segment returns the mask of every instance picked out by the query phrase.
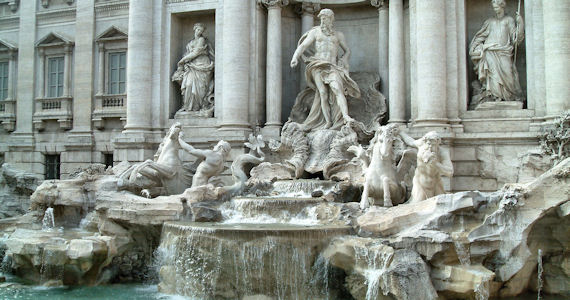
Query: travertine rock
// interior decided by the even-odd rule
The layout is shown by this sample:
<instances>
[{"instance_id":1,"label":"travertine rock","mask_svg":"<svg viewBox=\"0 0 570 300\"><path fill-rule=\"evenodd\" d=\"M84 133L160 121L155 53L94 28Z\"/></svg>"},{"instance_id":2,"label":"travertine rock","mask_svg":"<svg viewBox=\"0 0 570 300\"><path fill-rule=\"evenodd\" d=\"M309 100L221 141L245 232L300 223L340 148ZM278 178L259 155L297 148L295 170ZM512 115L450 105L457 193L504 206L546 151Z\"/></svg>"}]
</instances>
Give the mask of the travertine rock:
<instances>
[{"instance_id":1,"label":"travertine rock","mask_svg":"<svg viewBox=\"0 0 570 300\"><path fill-rule=\"evenodd\" d=\"M409 249L397 250L389 246L383 245L374 239L354 237L335 238L321 254L332 266L342 269L348 274L345 284L355 299L436 299L437 295L430 279L429 268L417 253Z\"/></svg>"},{"instance_id":2,"label":"travertine rock","mask_svg":"<svg viewBox=\"0 0 570 300\"><path fill-rule=\"evenodd\" d=\"M494 193L466 192L437 196L418 203L406 204L391 208L374 207L356 219L355 226L360 235L384 237L384 242L395 248L413 249L421 255L433 266L431 274L432 281L440 296L459 297L471 297L476 294L506 297L518 295L528 288L536 274L538 248L542 250L544 261L565 261L559 256L567 257L570 243L567 232L570 220L566 217L570 198L570 159L568 158L529 184L514 184ZM544 277L544 286L557 293L567 293L567 289L560 287L560 280L568 280L568 275L559 269L549 271L556 275Z\"/></svg>"},{"instance_id":3,"label":"travertine rock","mask_svg":"<svg viewBox=\"0 0 570 300\"><path fill-rule=\"evenodd\" d=\"M25 173L15 169L5 162L0 169L0 219L21 215L26 212L30 205L29 197L40 184L42 180L41 176L34 174Z\"/></svg>"}]
</instances>

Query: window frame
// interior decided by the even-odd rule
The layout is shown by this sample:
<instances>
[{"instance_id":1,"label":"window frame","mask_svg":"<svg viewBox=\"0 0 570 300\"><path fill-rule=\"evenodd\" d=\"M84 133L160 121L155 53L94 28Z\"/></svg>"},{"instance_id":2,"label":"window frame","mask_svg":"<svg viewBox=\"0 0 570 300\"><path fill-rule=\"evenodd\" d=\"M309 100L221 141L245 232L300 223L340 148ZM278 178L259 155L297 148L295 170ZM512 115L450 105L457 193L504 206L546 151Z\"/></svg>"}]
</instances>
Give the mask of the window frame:
<instances>
[{"instance_id":1,"label":"window frame","mask_svg":"<svg viewBox=\"0 0 570 300\"><path fill-rule=\"evenodd\" d=\"M44 83L45 85L43 98L62 98L65 94L64 88L65 86L64 82L65 78L65 54L55 54L53 55L46 55L45 60L45 65L44 63L45 68L44 72L45 72ZM61 59L61 66L62 70L59 73L59 61L58 64L58 68L57 77L61 72L61 94L58 93L59 89L59 85L60 84L56 83L56 95L51 97L50 92L51 85L50 80L50 76L53 72L50 72L50 61L56 59Z\"/></svg>"},{"instance_id":2,"label":"window frame","mask_svg":"<svg viewBox=\"0 0 570 300\"><path fill-rule=\"evenodd\" d=\"M110 49L106 51L105 56L105 75L104 80L105 84L104 93L106 95L122 95L126 93L126 87L127 81L126 83L127 61L127 50L119 48L120 49ZM121 70L120 63L120 55L119 60L118 74L119 78L117 83L118 85L118 92L113 94L112 90L111 73L111 56L114 54L124 54L125 59L124 68L124 79L123 83L124 85L124 89L121 93L120 88L120 68Z\"/></svg>"},{"instance_id":3,"label":"window frame","mask_svg":"<svg viewBox=\"0 0 570 300\"><path fill-rule=\"evenodd\" d=\"M4 59L0 60L0 66L1 66L5 64L5 76L6 74L5 78L2 73L2 68L0 67L0 101L2 101L8 99L9 95L8 94L9 89L8 86L10 83L10 61L8 60L2 60ZM5 80L5 83L2 81ZM4 95L2 94L5 93Z\"/></svg>"}]
</instances>

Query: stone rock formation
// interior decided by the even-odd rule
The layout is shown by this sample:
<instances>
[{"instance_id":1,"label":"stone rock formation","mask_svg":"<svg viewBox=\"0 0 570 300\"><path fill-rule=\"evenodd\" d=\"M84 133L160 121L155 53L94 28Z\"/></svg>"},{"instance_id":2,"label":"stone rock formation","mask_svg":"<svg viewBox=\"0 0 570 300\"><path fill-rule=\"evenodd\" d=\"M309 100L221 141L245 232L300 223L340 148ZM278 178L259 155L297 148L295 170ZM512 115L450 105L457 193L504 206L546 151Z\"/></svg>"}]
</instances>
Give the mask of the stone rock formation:
<instances>
[{"instance_id":1,"label":"stone rock formation","mask_svg":"<svg viewBox=\"0 0 570 300\"><path fill-rule=\"evenodd\" d=\"M0 174L0 219L18 216L24 214L30 206L30 196L40 184L42 180L41 176L33 174L22 172L12 167L11 165L5 163L1 165Z\"/></svg>"}]
</instances>

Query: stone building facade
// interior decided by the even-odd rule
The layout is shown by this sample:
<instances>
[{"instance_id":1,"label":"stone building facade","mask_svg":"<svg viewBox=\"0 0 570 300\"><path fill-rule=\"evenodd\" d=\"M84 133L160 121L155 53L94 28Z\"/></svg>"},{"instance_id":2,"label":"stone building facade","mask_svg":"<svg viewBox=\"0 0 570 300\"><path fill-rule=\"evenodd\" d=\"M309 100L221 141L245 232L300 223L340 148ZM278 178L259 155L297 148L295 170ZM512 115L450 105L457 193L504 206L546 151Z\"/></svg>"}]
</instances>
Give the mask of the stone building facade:
<instances>
[{"instance_id":1,"label":"stone building facade","mask_svg":"<svg viewBox=\"0 0 570 300\"><path fill-rule=\"evenodd\" d=\"M29 172L64 178L77 168L93 163L134 162L152 158L166 129L176 121L182 124L186 140L199 147L209 147L222 138L231 143L236 155L251 131L261 132L267 138L277 138L304 83L303 68L290 69L289 63L301 35L319 22L315 17L320 8L331 8L335 13L335 28L343 32L352 51L350 72L373 72L379 75L378 89L389 99L389 122L405 125L413 137L431 130L439 131L450 148L455 170L454 178L446 182L446 190L495 190L506 182L516 182L520 154L537 146L537 135L545 124L570 107L570 2L566 0L507 0L505 13L513 17L517 10L524 20L525 38L518 48L515 62L525 99L520 106L492 106L474 111L469 105L474 93L472 83L477 77L469 56L469 44L486 19L494 14L489 0L311 0L17 0L0 0L0 151L2 160ZM193 38L193 26L196 22L204 24L205 34L215 51L214 94L215 107L212 117L177 114L182 102L178 86L171 79L187 43Z\"/></svg>"}]
</instances>

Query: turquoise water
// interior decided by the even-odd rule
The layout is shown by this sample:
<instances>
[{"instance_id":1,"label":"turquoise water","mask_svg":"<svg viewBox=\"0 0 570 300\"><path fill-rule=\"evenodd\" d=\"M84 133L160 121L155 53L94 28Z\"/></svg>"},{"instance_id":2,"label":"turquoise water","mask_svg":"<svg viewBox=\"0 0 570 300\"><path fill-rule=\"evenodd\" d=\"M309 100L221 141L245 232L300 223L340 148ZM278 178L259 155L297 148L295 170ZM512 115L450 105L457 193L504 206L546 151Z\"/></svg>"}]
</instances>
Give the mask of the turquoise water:
<instances>
[{"instance_id":1,"label":"turquoise water","mask_svg":"<svg viewBox=\"0 0 570 300\"><path fill-rule=\"evenodd\" d=\"M190 300L189 298L162 294L158 292L157 285L141 284L118 284L95 286L89 287L85 286L69 287L65 286L61 287L48 287L29 285L12 276L7 276L7 283L0 283L0 300L36 300L40 299L53 300L64 300L101 299L124 300L153 300L157 299L164 300L176 300L181 299Z\"/></svg>"}]
</instances>

